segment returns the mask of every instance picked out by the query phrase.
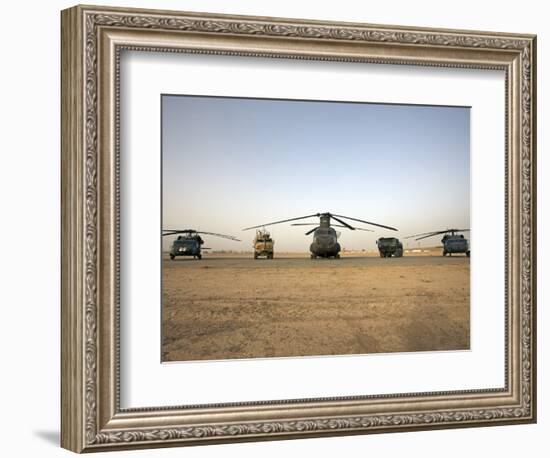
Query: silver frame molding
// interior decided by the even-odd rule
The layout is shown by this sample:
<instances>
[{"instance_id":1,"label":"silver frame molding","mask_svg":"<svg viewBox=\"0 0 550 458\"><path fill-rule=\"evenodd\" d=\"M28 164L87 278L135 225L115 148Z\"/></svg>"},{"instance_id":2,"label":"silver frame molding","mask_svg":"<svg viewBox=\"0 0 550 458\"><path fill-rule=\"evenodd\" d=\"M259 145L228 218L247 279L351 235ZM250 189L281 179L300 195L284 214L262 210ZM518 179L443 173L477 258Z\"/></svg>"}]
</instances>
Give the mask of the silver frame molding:
<instances>
[{"instance_id":1,"label":"silver frame molding","mask_svg":"<svg viewBox=\"0 0 550 458\"><path fill-rule=\"evenodd\" d=\"M62 11L62 171L62 310L62 401L61 446L79 452L338 435L525 423L536 422L536 106L536 36L528 35L405 27L86 6L78 6ZM196 406L176 406L142 409L121 409L119 401L118 302L119 150L119 58L124 48L148 52L176 52L281 58L504 70L506 77L506 140L506 222L506 297L505 387L500 389L288 400Z\"/></svg>"}]
</instances>

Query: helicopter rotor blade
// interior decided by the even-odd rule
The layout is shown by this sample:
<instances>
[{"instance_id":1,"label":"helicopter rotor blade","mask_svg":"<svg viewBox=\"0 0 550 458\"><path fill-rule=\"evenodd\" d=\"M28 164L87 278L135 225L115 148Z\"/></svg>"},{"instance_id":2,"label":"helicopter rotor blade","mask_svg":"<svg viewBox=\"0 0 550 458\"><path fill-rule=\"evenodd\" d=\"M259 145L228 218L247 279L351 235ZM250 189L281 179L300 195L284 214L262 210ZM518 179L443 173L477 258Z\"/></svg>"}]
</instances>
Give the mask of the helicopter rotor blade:
<instances>
[{"instance_id":1,"label":"helicopter rotor blade","mask_svg":"<svg viewBox=\"0 0 550 458\"><path fill-rule=\"evenodd\" d=\"M203 231L199 231L192 229L185 229L181 230L177 229L166 229L162 231L162 236L181 234L202 234L215 236L235 241L242 241L233 236L222 234Z\"/></svg>"},{"instance_id":2,"label":"helicopter rotor blade","mask_svg":"<svg viewBox=\"0 0 550 458\"><path fill-rule=\"evenodd\" d=\"M405 237L405 239L407 239L417 237L419 238L415 238L416 241L420 240L437 235L449 233L462 232L468 232L471 230L469 229L448 229L444 230L425 233L418 234L410 236Z\"/></svg>"},{"instance_id":3,"label":"helicopter rotor blade","mask_svg":"<svg viewBox=\"0 0 550 458\"><path fill-rule=\"evenodd\" d=\"M342 218L359 222L366 224L375 226L395 231L398 229L392 227L371 222L354 218L341 215L336 215L329 213L325 213L325 214L339 222L345 227L352 230L356 228L338 218ZM309 218L314 217L319 217L322 215L319 213L293 218L262 224L255 226L248 227L243 229L243 231L259 228L271 225L300 220Z\"/></svg>"},{"instance_id":4,"label":"helicopter rotor blade","mask_svg":"<svg viewBox=\"0 0 550 458\"><path fill-rule=\"evenodd\" d=\"M446 232L448 231L431 231L433 232L422 233L404 237L406 239L418 237L422 237L424 236L429 237L434 235L441 234Z\"/></svg>"},{"instance_id":5,"label":"helicopter rotor blade","mask_svg":"<svg viewBox=\"0 0 550 458\"><path fill-rule=\"evenodd\" d=\"M346 219L363 223L387 229L395 231L397 231L397 229L392 227L362 220L354 218L341 215L335 215L331 214L330 216L334 218L335 216L337 217Z\"/></svg>"},{"instance_id":6,"label":"helicopter rotor blade","mask_svg":"<svg viewBox=\"0 0 550 458\"><path fill-rule=\"evenodd\" d=\"M286 222L293 221L310 218L313 217L317 217L321 214L317 213L310 215L287 219L259 225L245 228L242 230L244 231L248 230L262 227Z\"/></svg>"},{"instance_id":7,"label":"helicopter rotor blade","mask_svg":"<svg viewBox=\"0 0 550 458\"><path fill-rule=\"evenodd\" d=\"M345 226L343 227L345 227L351 230L355 230L355 228L354 227L350 225L338 218L333 215L330 215L333 219L339 222Z\"/></svg>"},{"instance_id":8,"label":"helicopter rotor blade","mask_svg":"<svg viewBox=\"0 0 550 458\"><path fill-rule=\"evenodd\" d=\"M415 239L415 241L417 241L431 237L437 235L443 234L445 232L438 232L438 233L427 235L420 237Z\"/></svg>"},{"instance_id":9,"label":"helicopter rotor blade","mask_svg":"<svg viewBox=\"0 0 550 458\"><path fill-rule=\"evenodd\" d=\"M164 229L161 231L166 232L196 232L196 230L194 229Z\"/></svg>"},{"instance_id":10,"label":"helicopter rotor blade","mask_svg":"<svg viewBox=\"0 0 550 458\"><path fill-rule=\"evenodd\" d=\"M420 236L426 235L427 233L425 234L417 234L409 236L404 237L404 239L409 239Z\"/></svg>"},{"instance_id":11,"label":"helicopter rotor blade","mask_svg":"<svg viewBox=\"0 0 550 458\"><path fill-rule=\"evenodd\" d=\"M295 224L291 224L291 226L318 226L318 223L293 223ZM356 227L355 230L365 231L370 232L374 232L373 230L364 228L360 228ZM338 227L345 228L346 226L338 224L331 224L331 227Z\"/></svg>"},{"instance_id":12,"label":"helicopter rotor blade","mask_svg":"<svg viewBox=\"0 0 550 458\"><path fill-rule=\"evenodd\" d=\"M229 235L222 234L209 232L203 231L196 231L197 234L202 234L214 236L226 239L240 242L241 240L236 238L236 237Z\"/></svg>"},{"instance_id":13,"label":"helicopter rotor blade","mask_svg":"<svg viewBox=\"0 0 550 458\"><path fill-rule=\"evenodd\" d=\"M172 229L164 229L166 230L162 230L162 236L179 234L186 233L196 233L196 231L194 230L186 229L182 230Z\"/></svg>"},{"instance_id":14,"label":"helicopter rotor blade","mask_svg":"<svg viewBox=\"0 0 550 458\"><path fill-rule=\"evenodd\" d=\"M306 232L305 235L309 235L315 231L320 227L318 226Z\"/></svg>"},{"instance_id":15,"label":"helicopter rotor blade","mask_svg":"<svg viewBox=\"0 0 550 458\"><path fill-rule=\"evenodd\" d=\"M444 231L440 231L443 232L452 232L450 233L459 232L466 232L470 231L470 229L466 229L450 228L451 229L447 229Z\"/></svg>"}]
</instances>

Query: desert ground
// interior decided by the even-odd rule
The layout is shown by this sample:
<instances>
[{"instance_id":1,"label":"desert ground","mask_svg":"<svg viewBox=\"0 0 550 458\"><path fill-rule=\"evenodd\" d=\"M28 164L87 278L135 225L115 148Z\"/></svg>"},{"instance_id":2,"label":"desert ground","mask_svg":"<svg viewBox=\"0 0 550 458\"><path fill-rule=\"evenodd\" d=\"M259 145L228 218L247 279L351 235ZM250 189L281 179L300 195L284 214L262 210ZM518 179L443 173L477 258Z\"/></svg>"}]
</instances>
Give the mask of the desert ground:
<instances>
[{"instance_id":1,"label":"desert ground","mask_svg":"<svg viewBox=\"0 0 550 458\"><path fill-rule=\"evenodd\" d=\"M441 257L441 250L408 251L403 258L380 258L371 253L343 253L341 259L310 259L307 253L277 254L274 260L252 259L252 254L205 254L201 261L182 257L171 261L164 255L162 269L163 292L162 331L162 360L169 361L207 360L275 357L453 350L470 349L470 261L466 256Z\"/></svg>"}]
</instances>

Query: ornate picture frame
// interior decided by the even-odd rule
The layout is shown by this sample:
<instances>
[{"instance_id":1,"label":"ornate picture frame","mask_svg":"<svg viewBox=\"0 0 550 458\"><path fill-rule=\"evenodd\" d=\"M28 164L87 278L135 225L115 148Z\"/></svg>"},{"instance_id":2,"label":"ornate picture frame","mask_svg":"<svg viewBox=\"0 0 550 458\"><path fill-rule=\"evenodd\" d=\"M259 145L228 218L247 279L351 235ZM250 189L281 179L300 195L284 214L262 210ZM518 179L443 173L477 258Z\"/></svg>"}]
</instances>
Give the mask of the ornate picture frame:
<instances>
[{"instance_id":1,"label":"ornate picture frame","mask_svg":"<svg viewBox=\"0 0 550 458\"><path fill-rule=\"evenodd\" d=\"M84 452L258 440L263 440L524 423L536 422L536 36L527 35L343 23L85 6L78 6L62 11L62 311L62 403L61 446L76 452ZM131 409L120 408L119 295L119 145L120 52L127 49L146 52L172 52L348 62L504 70L505 75L506 222L506 271L505 388L492 389L365 396L351 396L242 403Z\"/></svg>"}]
</instances>

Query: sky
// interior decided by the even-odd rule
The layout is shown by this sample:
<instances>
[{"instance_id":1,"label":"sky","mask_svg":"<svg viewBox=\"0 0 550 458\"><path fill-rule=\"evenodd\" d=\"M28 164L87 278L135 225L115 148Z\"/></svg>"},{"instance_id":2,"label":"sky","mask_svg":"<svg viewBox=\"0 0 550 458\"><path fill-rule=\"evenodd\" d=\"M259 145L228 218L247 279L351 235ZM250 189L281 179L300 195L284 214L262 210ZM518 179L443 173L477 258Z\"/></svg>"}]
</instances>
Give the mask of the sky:
<instances>
[{"instance_id":1,"label":"sky","mask_svg":"<svg viewBox=\"0 0 550 458\"><path fill-rule=\"evenodd\" d=\"M205 235L205 246L218 250L251 250L254 231L241 231L246 227L321 212L331 212L399 228L396 232L357 223L357 227L371 228L374 232L353 231L341 228L340 244L345 250L376 249L376 238L391 236L399 237L407 248L440 245L440 236L418 241L402 239L409 235L454 227L470 228L470 109L466 107L404 105L162 95L162 228L167 229L194 229L233 235L243 241L239 243ZM293 227L286 223L268 227L274 237L276 251L308 251L313 236L304 236L309 227ZM163 246L166 250L173 237L164 237ZM316 218L299 222L319 222Z\"/></svg>"}]
</instances>

